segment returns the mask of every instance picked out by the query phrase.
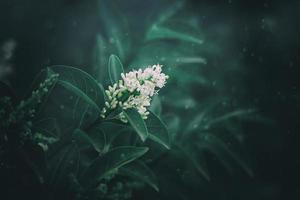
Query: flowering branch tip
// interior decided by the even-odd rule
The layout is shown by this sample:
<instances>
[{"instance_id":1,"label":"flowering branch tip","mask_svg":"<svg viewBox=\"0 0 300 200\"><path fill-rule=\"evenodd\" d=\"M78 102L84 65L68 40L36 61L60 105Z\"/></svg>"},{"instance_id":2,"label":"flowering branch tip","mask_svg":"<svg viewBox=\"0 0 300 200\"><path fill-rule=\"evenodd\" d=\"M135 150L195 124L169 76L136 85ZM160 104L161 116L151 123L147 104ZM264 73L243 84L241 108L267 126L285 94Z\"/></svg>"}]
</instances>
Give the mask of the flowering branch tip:
<instances>
[{"instance_id":1,"label":"flowering branch tip","mask_svg":"<svg viewBox=\"0 0 300 200\"><path fill-rule=\"evenodd\" d=\"M151 98L152 96L158 93L159 89L161 89L166 83L166 81L169 77L162 72L162 65L157 64L157 65L150 66L143 70L142 69L136 70L131 71L125 74L121 72L121 80L120 80L112 86L109 86L105 93L108 99L105 103L106 107L102 108L101 117L104 118L113 110L119 107L124 110L131 108L136 108L138 112L139 112L143 119L147 119L148 112L146 108L150 106ZM128 122L124 114L120 112L119 117L123 122Z\"/></svg>"}]
</instances>

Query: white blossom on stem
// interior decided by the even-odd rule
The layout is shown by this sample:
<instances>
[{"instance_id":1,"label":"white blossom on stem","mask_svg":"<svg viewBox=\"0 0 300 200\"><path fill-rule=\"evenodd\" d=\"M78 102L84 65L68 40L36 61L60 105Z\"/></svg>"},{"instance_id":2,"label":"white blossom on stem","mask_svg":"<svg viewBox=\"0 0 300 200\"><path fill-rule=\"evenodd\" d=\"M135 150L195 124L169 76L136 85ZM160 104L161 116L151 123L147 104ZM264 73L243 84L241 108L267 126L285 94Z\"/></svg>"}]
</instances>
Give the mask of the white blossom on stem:
<instances>
[{"instance_id":1,"label":"white blossom on stem","mask_svg":"<svg viewBox=\"0 0 300 200\"><path fill-rule=\"evenodd\" d=\"M168 76L162 73L162 65L157 64L157 65L150 66L145 69L134 70L124 74L123 72L121 75L122 79L117 83L116 82L113 86L109 86L105 92L108 100L105 102L105 106L102 110L101 117L104 118L112 111L118 107L125 110L129 108L136 108L141 115L143 119L147 119L148 112L146 107L150 107L151 97L159 92L157 91L162 88L166 83ZM122 112L121 114L120 112L119 117L122 121L127 122L127 120Z\"/></svg>"}]
</instances>

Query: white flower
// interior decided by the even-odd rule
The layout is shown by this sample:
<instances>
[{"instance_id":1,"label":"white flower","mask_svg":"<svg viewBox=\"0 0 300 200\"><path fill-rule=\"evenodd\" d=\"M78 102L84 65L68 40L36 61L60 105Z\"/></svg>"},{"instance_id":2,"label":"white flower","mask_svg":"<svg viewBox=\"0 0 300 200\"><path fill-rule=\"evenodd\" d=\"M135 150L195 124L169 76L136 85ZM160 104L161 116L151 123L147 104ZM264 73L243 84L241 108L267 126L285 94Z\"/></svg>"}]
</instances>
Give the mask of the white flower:
<instances>
[{"instance_id":1,"label":"white flower","mask_svg":"<svg viewBox=\"0 0 300 200\"><path fill-rule=\"evenodd\" d=\"M142 94L140 95L147 96L153 96L155 91L155 85L152 81L146 80L145 80L143 85L141 85L137 88L137 92L138 91Z\"/></svg>"},{"instance_id":2,"label":"white flower","mask_svg":"<svg viewBox=\"0 0 300 200\"><path fill-rule=\"evenodd\" d=\"M136 108L143 118L143 119L147 119L148 112L146 108L150 106L151 98L154 94L157 94L158 90L164 86L168 77L168 76L163 73L161 67L163 66L157 65L150 66L145 69L134 70L125 74L123 73L121 74L122 80L119 80L118 84L114 84L113 86L109 86L105 92L108 98L108 102L105 102L106 108L102 108L101 117L105 118L106 114L119 107L122 109ZM127 120L123 113L118 116L122 121L127 122Z\"/></svg>"}]
</instances>

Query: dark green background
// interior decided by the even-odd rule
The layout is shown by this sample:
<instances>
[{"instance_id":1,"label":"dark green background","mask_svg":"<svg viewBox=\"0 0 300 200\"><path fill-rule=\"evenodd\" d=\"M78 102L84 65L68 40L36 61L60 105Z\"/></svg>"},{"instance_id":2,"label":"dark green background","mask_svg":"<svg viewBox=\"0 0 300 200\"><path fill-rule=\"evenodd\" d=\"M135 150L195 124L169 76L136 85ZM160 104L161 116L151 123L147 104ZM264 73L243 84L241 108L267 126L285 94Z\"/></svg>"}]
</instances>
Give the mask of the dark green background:
<instances>
[{"instance_id":1,"label":"dark green background","mask_svg":"<svg viewBox=\"0 0 300 200\"><path fill-rule=\"evenodd\" d=\"M247 147L251 156L255 161L254 178L242 177L221 177L219 182L208 183L211 189L203 196L194 199L295 199L299 194L300 190L298 173L299 169L299 107L300 93L299 88L300 72L299 68L300 2L296 0L286 1L241 1L236 0L218 1L191 1L187 2L185 12L194 14L196 21L201 28L206 42L203 46L203 57L208 59L208 70L214 71L218 74L223 74L230 88L238 84L237 100L240 104L257 108L261 114L273 122L271 126L251 125L244 127L248 132L254 132L248 138ZM98 1L68 0L50 0L46 1L34 0L0 0L0 44L9 39L15 39L17 47L11 62L14 67L14 73L7 79L19 97L24 95L28 89L35 75L44 67L55 64L78 66L93 74L91 56L96 39L96 34L104 32L99 13ZM164 6L171 5L175 1L144 1L132 0L128 1L116 0L116 4L127 18L131 32L130 37L134 38L132 48L138 47L142 43L143 29L155 11L163 12ZM238 74L222 68L222 64L235 63L240 70ZM216 44L221 48L217 51L209 51L210 44ZM123 62L130 63L130 56ZM202 91L194 89L196 95Z\"/></svg>"}]
</instances>

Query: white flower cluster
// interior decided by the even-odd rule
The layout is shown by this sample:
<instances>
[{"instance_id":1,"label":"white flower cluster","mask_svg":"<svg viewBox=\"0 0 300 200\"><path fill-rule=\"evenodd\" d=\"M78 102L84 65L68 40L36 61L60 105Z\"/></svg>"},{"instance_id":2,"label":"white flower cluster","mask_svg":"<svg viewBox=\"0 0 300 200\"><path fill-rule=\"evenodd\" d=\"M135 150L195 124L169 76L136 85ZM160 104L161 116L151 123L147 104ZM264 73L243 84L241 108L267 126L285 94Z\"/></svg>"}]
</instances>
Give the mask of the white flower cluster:
<instances>
[{"instance_id":1,"label":"white flower cluster","mask_svg":"<svg viewBox=\"0 0 300 200\"><path fill-rule=\"evenodd\" d=\"M101 117L105 118L108 114L118 107L122 108L120 109L136 108L141 115L143 119L147 119L148 112L146 107L150 106L151 97L158 92L158 90L164 86L168 77L168 76L163 73L161 67L163 66L157 65L150 66L143 70L142 69L136 70L130 72L125 74L121 73L122 80L109 87L105 92L108 98L108 102L105 102L106 107L102 108ZM118 116L122 121L127 122L127 121L123 113Z\"/></svg>"}]
</instances>

